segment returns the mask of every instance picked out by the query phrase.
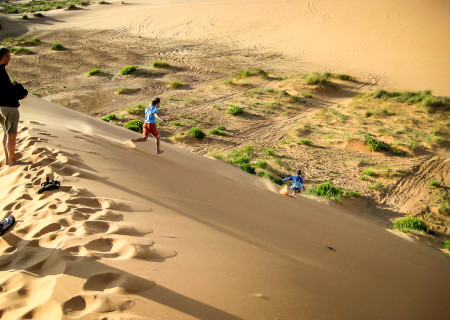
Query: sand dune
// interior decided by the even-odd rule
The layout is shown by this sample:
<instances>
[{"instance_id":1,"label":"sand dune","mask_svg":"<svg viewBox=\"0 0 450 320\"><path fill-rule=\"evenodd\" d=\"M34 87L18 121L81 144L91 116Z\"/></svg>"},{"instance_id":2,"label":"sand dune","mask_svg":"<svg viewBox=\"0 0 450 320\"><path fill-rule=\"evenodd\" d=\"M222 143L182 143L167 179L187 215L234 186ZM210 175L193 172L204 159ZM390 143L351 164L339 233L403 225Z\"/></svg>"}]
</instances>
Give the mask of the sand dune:
<instances>
[{"instance_id":1,"label":"sand dune","mask_svg":"<svg viewBox=\"0 0 450 320\"><path fill-rule=\"evenodd\" d=\"M401 0L376 2L347 0L338 2L325 0L304 1L269 1L265 0L241 1L225 1L203 0L162 2L133 0L123 3L111 0L110 5L92 5L86 9L69 12L49 12L50 23L39 25L39 29L81 29L114 30L110 40L125 38L129 32L146 37L168 39L184 39L209 43L212 48L219 43L250 49L263 49L299 59L297 72L324 70L336 72L365 73L367 78L376 77L381 85L404 90L419 90L432 89L438 95L450 95L449 87L450 79L446 71L450 69L450 59L448 55L450 48L450 23L447 17L450 7L449 1L435 0L430 2ZM22 24L16 28L24 28ZM182 54L183 48L178 49Z\"/></svg>"},{"instance_id":2,"label":"sand dune","mask_svg":"<svg viewBox=\"0 0 450 320\"><path fill-rule=\"evenodd\" d=\"M449 292L448 260L438 251L408 236L397 236L372 221L303 197L292 199L280 196L274 186L267 187L267 182L220 161L208 159L163 143L164 156L154 155L154 140L130 149L125 143L135 133L60 107L35 97L29 97L21 106L22 120L18 149L23 165L0 169L2 217L14 213L19 221L0 241L0 312L4 319L57 319L61 318L149 319L350 319L445 318L450 315L445 303ZM36 194L39 185L46 175L53 175L62 185L59 190Z\"/></svg>"}]
</instances>

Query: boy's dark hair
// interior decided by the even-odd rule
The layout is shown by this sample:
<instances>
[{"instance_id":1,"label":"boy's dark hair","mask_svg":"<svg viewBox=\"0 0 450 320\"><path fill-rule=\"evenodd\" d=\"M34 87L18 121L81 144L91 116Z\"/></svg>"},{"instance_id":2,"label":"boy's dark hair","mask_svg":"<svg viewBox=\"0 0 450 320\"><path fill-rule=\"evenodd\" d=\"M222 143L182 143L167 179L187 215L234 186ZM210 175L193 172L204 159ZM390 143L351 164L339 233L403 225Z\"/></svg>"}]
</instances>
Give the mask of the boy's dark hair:
<instances>
[{"instance_id":1,"label":"boy's dark hair","mask_svg":"<svg viewBox=\"0 0 450 320\"><path fill-rule=\"evenodd\" d=\"M8 53L10 53L10 50L8 48L4 47L0 47L0 59L4 57L3 56L7 54Z\"/></svg>"},{"instance_id":2,"label":"boy's dark hair","mask_svg":"<svg viewBox=\"0 0 450 320\"><path fill-rule=\"evenodd\" d=\"M297 173L299 175L301 175L302 171L300 170L298 170Z\"/></svg>"},{"instance_id":3,"label":"boy's dark hair","mask_svg":"<svg viewBox=\"0 0 450 320\"><path fill-rule=\"evenodd\" d=\"M160 102L160 98L155 98L152 102L152 106L153 106Z\"/></svg>"}]
</instances>

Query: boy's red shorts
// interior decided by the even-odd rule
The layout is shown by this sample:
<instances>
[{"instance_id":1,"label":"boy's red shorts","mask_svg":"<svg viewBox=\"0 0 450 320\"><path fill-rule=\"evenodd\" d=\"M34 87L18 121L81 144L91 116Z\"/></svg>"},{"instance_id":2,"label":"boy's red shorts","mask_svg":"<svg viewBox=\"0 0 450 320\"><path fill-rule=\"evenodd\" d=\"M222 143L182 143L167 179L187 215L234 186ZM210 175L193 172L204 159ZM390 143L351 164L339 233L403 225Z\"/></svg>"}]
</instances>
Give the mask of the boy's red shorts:
<instances>
[{"instance_id":1,"label":"boy's red shorts","mask_svg":"<svg viewBox=\"0 0 450 320\"><path fill-rule=\"evenodd\" d=\"M159 136L159 133L156 127L156 124L152 123L146 123L146 121L143 125L143 134L147 137L148 137L150 133L156 138Z\"/></svg>"}]
</instances>

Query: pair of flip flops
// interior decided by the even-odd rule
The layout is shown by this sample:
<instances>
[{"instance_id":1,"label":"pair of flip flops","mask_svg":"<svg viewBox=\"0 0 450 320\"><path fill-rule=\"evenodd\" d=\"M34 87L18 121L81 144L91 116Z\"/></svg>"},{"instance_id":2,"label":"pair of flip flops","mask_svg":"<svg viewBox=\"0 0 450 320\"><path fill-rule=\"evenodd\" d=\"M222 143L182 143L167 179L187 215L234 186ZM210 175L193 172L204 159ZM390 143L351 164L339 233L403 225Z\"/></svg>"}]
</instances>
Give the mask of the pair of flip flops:
<instances>
[{"instance_id":1,"label":"pair of flip flops","mask_svg":"<svg viewBox=\"0 0 450 320\"><path fill-rule=\"evenodd\" d=\"M12 215L0 222L0 235L2 235L14 224L16 220L14 216Z\"/></svg>"},{"instance_id":2,"label":"pair of flip flops","mask_svg":"<svg viewBox=\"0 0 450 320\"><path fill-rule=\"evenodd\" d=\"M60 182L52 179L52 181L49 181L49 179L47 176L46 182L45 182L41 184L41 188L39 188L38 193L39 194L44 193L42 192L52 190L59 189L60 185Z\"/></svg>"}]
</instances>

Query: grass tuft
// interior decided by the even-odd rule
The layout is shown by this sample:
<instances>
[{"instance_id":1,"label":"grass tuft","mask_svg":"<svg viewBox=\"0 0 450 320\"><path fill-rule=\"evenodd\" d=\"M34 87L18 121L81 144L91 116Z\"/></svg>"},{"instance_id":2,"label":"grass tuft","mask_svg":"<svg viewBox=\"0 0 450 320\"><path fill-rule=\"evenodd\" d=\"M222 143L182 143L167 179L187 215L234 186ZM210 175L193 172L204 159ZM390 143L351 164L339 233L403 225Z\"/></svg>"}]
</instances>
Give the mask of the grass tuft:
<instances>
[{"instance_id":1,"label":"grass tuft","mask_svg":"<svg viewBox=\"0 0 450 320\"><path fill-rule=\"evenodd\" d=\"M97 68L95 68L93 69L88 72L88 76L91 76L101 73L101 70Z\"/></svg>"},{"instance_id":2,"label":"grass tuft","mask_svg":"<svg viewBox=\"0 0 450 320\"><path fill-rule=\"evenodd\" d=\"M142 132L142 127L144 122L141 120L133 120L128 122L123 126L128 129L139 133Z\"/></svg>"},{"instance_id":3,"label":"grass tuft","mask_svg":"<svg viewBox=\"0 0 450 320\"><path fill-rule=\"evenodd\" d=\"M180 88L183 86L183 83L179 81L171 81L168 83L168 87L175 89Z\"/></svg>"},{"instance_id":4,"label":"grass tuft","mask_svg":"<svg viewBox=\"0 0 450 320\"><path fill-rule=\"evenodd\" d=\"M241 71L236 78L241 79L256 76L260 76L264 78L266 78L268 75L269 74L265 71L261 69L249 69Z\"/></svg>"},{"instance_id":5,"label":"grass tuft","mask_svg":"<svg viewBox=\"0 0 450 320\"><path fill-rule=\"evenodd\" d=\"M238 115L243 113L243 108L238 106L233 106L227 109L227 113L233 115Z\"/></svg>"},{"instance_id":6,"label":"grass tuft","mask_svg":"<svg viewBox=\"0 0 450 320\"><path fill-rule=\"evenodd\" d=\"M326 198L330 198L338 202L341 200L342 196L355 197L359 197L360 195L361 194L355 191L341 189L335 185L332 181L327 181L316 187L314 187L308 190L308 193L314 195Z\"/></svg>"},{"instance_id":7,"label":"grass tuft","mask_svg":"<svg viewBox=\"0 0 450 320\"><path fill-rule=\"evenodd\" d=\"M197 127L194 127L190 129L188 135L190 137L196 138L200 140L204 139L206 136L206 135L201 129Z\"/></svg>"},{"instance_id":8,"label":"grass tuft","mask_svg":"<svg viewBox=\"0 0 450 320\"><path fill-rule=\"evenodd\" d=\"M123 75L128 75L134 72L138 69L138 66L134 65L131 65L127 66L121 69L120 74Z\"/></svg>"},{"instance_id":9,"label":"grass tuft","mask_svg":"<svg viewBox=\"0 0 450 320\"><path fill-rule=\"evenodd\" d=\"M53 43L51 46L51 50L60 51L65 50L65 47L60 43Z\"/></svg>"},{"instance_id":10,"label":"grass tuft","mask_svg":"<svg viewBox=\"0 0 450 320\"><path fill-rule=\"evenodd\" d=\"M407 233L420 233L427 232L428 228L424 220L423 219L411 216L405 216L407 217L402 217L395 220L393 224L393 229L396 230Z\"/></svg>"},{"instance_id":11,"label":"grass tuft","mask_svg":"<svg viewBox=\"0 0 450 320\"><path fill-rule=\"evenodd\" d=\"M169 68L170 66L171 65L167 62L163 61L156 61L154 62L153 62L152 66L156 68Z\"/></svg>"}]
</instances>

